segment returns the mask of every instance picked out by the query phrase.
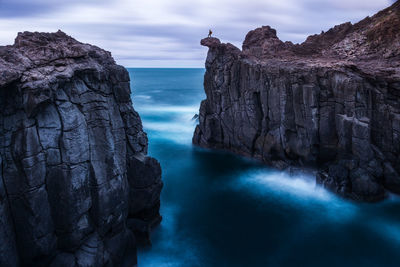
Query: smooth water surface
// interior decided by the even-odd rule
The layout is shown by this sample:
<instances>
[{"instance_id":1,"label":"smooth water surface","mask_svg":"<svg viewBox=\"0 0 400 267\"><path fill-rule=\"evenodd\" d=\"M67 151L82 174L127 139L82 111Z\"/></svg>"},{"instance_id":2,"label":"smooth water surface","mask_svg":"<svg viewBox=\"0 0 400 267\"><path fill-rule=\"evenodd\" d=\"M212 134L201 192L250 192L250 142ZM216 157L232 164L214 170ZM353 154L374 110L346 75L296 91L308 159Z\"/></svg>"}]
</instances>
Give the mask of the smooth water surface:
<instances>
[{"instance_id":1,"label":"smooth water surface","mask_svg":"<svg viewBox=\"0 0 400 267\"><path fill-rule=\"evenodd\" d=\"M377 204L359 204L341 199L316 186L313 178L302 175L291 176L274 170L250 160L224 153L195 148L190 144L196 122L191 119L198 112L199 104L205 97L203 90L204 69L129 69L134 107L140 114L149 139L149 154L159 160L162 166L164 186L161 199L162 224L152 233L152 247L140 249L138 255L138 267L153 266L353 266L400 266L400 200L396 197Z\"/></svg>"}]
</instances>

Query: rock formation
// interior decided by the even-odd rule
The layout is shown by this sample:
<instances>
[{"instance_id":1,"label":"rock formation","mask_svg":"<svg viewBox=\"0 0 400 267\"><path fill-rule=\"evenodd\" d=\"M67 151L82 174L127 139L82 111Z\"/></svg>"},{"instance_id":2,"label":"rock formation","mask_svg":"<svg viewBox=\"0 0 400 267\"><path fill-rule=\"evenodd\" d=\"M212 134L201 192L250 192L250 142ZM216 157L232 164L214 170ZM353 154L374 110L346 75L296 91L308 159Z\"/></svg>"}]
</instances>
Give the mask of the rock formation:
<instances>
[{"instance_id":1,"label":"rock formation","mask_svg":"<svg viewBox=\"0 0 400 267\"><path fill-rule=\"evenodd\" d=\"M0 47L0 253L0 266L117 266L125 253L135 254L135 238L132 232L142 234L161 219L159 212L160 193L162 186L160 165L156 160L147 156L147 135L143 132L140 118L132 106L128 71L121 66L117 66L110 53L89 44L82 44L60 31L56 33L19 33L13 46Z\"/></svg>"},{"instance_id":2,"label":"rock formation","mask_svg":"<svg viewBox=\"0 0 400 267\"><path fill-rule=\"evenodd\" d=\"M355 24L347 23L335 27L326 32L308 37L301 45L279 40L274 29L265 26L249 32L246 37L241 50L230 44L221 44L217 38L206 38L201 41L202 45L209 47L206 63L204 86L207 97L201 104L199 122L194 134L193 143L204 147L228 150L258 159L281 168L291 165L313 166L318 168L317 182L343 196L357 200L374 201L382 199L388 190L400 194L400 1L390 7Z\"/></svg>"}]
</instances>

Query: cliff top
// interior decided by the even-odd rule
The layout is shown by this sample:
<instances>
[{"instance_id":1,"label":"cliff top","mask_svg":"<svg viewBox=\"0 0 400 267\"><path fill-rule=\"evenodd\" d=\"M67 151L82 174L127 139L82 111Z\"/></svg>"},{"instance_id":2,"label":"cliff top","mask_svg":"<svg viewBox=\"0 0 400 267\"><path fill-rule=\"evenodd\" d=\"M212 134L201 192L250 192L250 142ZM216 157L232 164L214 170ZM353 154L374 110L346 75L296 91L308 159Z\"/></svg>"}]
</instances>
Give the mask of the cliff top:
<instances>
[{"instance_id":1,"label":"cliff top","mask_svg":"<svg viewBox=\"0 0 400 267\"><path fill-rule=\"evenodd\" d=\"M76 69L96 69L101 70L106 66L115 64L110 52L108 52L95 46L79 42L61 31L54 33L28 32L18 33L14 45L0 46L0 86L8 84L16 80L21 79L25 81L43 80L43 75L46 75L46 80L62 76L70 77Z\"/></svg>"},{"instance_id":2,"label":"cliff top","mask_svg":"<svg viewBox=\"0 0 400 267\"><path fill-rule=\"evenodd\" d=\"M356 66L364 71L369 73L384 72L385 75L400 77L400 1L398 1L391 6L379 12L371 17L367 17L354 25L349 22L338 25L325 32L309 36L302 44L294 44L291 42L283 42L277 36L276 30L268 26L263 26L251 31L247 34L242 46L242 51L231 44L221 44L217 38L206 38L201 41L202 45L207 46L211 49L226 47L236 55L251 62L259 64L280 63L280 64L289 63L295 65L326 66L343 65Z\"/></svg>"}]
</instances>

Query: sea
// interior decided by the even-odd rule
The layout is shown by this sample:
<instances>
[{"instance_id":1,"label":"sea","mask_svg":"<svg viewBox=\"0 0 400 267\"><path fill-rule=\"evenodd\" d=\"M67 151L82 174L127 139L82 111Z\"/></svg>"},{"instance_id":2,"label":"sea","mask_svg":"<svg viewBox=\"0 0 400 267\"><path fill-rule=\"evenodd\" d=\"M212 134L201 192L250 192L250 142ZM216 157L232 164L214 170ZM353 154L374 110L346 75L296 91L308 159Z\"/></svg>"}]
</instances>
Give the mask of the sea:
<instances>
[{"instance_id":1,"label":"sea","mask_svg":"<svg viewBox=\"0 0 400 267\"><path fill-rule=\"evenodd\" d=\"M192 145L192 137L197 122L191 118L199 111L200 102L205 98L203 86L204 69L143 69L133 68L128 70L130 74L133 104L141 116L144 128L149 138L149 155L158 159L162 167L164 186L161 197L161 208L162 222L152 233L152 246L138 248L138 267L213 266L353 266L400 266L400 198L392 195L385 201L377 203L358 203L340 198L316 185L314 176L304 173L291 174L274 169L247 158L239 157L227 152L207 150Z\"/></svg>"}]
</instances>

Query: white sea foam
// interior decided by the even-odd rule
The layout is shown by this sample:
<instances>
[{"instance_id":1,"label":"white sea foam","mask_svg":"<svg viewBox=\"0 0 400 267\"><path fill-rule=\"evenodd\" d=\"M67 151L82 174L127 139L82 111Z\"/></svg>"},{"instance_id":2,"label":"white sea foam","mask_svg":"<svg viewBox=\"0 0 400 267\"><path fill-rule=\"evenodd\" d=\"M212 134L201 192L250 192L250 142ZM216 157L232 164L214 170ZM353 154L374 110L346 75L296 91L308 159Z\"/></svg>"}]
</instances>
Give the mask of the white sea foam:
<instances>
[{"instance_id":1,"label":"white sea foam","mask_svg":"<svg viewBox=\"0 0 400 267\"><path fill-rule=\"evenodd\" d=\"M185 118L185 116L181 116L176 120L169 122L143 121L144 128L149 134L153 135L153 138L159 138L167 140L174 142L178 144L183 144L187 145L191 144L192 137L194 130L195 126L195 122L191 121L189 118Z\"/></svg>"},{"instance_id":2,"label":"white sea foam","mask_svg":"<svg viewBox=\"0 0 400 267\"><path fill-rule=\"evenodd\" d=\"M165 112L174 113L188 113L192 114L192 116L199 111L199 107L197 106L181 106L161 105L156 105L158 106L152 105L148 105L144 106L140 106L140 111L141 113L145 112L146 113L161 113Z\"/></svg>"},{"instance_id":3,"label":"white sea foam","mask_svg":"<svg viewBox=\"0 0 400 267\"><path fill-rule=\"evenodd\" d=\"M145 130L149 132L149 134L153 134L155 138L160 138L168 140L180 144L191 144L192 137L196 123L196 122L192 120L194 114L198 111L198 107L194 106L164 106L142 106L139 111L143 117L143 123ZM161 116L165 115L172 116L166 120L158 120L150 118L145 118L148 116L153 116L151 115Z\"/></svg>"},{"instance_id":4,"label":"white sea foam","mask_svg":"<svg viewBox=\"0 0 400 267\"><path fill-rule=\"evenodd\" d=\"M298 197L315 198L323 200L328 200L331 198L331 194L325 190L321 188L316 186L315 180L311 177L305 175L301 175L291 176L285 172L271 171L252 171L252 172L243 174L239 179L239 184L246 187L250 186L253 190L259 194L269 193L270 190L279 194L290 194Z\"/></svg>"},{"instance_id":5,"label":"white sea foam","mask_svg":"<svg viewBox=\"0 0 400 267\"><path fill-rule=\"evenodd\" d=\"M169 122L151 122L145 121L144 124L146 129L154 131L161 131L165 133L175 133L184 135L189 133L193 133L193 125L189 124L189 123Z\"/></svg>"},{"instance_id":6,"label":"white sea foam","mask_svg":"<svg viewBox=\"0 0 400 267\"><path fill-rule=\"evenodd\" d=\"M148 95L135 95L135 98L139 98L147 100L151 99L152 97Z\"/></svg>"},{"instance_id":7,"label":"white sea foam","mask_svg":"<svg viewBox=\"0 0 400 267\"><path fill-rule=\"evenodd\" d=\"M333 220L343 223L354 218L357 214L358 210L357 206L350 202L340 198L316 184L315 177L302 174L290 175L286 172L262 170L256 171L244 172L237 180L233 182L233 189L243 191L256 196L261 200L278 202L278 205L289 205L293 207L304 209L311 214L318 214L317 218Z\"/></svg>"}]
</instances>

